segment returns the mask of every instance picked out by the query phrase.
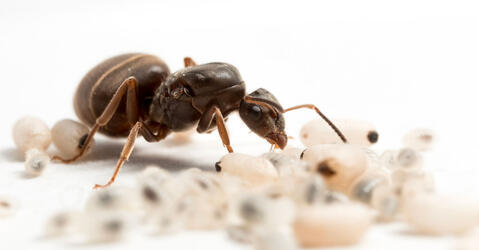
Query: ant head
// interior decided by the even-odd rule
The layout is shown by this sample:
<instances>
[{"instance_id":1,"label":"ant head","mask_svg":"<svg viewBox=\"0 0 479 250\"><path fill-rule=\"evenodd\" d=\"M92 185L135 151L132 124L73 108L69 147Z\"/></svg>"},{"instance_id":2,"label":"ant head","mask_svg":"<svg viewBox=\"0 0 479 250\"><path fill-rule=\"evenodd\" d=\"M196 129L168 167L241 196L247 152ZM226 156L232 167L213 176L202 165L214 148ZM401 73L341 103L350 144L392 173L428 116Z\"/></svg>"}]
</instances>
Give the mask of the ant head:
<instances>
[{"instance_id":1,"label":"ant head","mask_svg":"<svg viewBox=\"0 0 479 250\"><path fill-rule=\"evenodd\" d=\"M284 131L285 125L283 114L283 109L276 98L271 93L264 89L261 88L244 97L240 104L239 113L242 120L252 131L272 144L276 145L282 149L287 145L287 136Z\"/></svg>"}]
</instances>

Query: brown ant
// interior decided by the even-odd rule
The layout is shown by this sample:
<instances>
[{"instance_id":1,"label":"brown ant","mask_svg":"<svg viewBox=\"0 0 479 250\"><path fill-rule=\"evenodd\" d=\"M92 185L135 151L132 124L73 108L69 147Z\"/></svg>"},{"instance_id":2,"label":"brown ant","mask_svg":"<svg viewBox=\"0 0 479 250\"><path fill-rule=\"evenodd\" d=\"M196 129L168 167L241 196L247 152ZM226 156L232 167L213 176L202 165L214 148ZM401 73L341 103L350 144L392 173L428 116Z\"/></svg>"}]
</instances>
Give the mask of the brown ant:
<instances>
[{"instance_id":1,"label":"brown ant","mask_svg":"<svg viewBox=\"0 0 479 250\"><path fill-rule=\"evenodd\" d=\"M334 130L345 143L346 140L342 133L312 104L301 105L283 109L279 102L270 92L261 88L249 94L245 94L245 84L236 68L228 63L210 63L198 65L190 58L184 58L185 68L171 74L167 65L160 58L147 54L133 53L116 56L101 63L87 73L80 83L75 95L74 102L75 112L81 121L92 127L87 137L79 143L80 153L71 159L64 159L58 156L52 158L66 163L73 162L84 154L96 132L115 137L128 137L118 161L113 175L105 185L95 185L95 188L107 187L114 182L121 168L132 152L136 138L140 134L149 142L158 142L172 132L180 132L196 126L197 133L210 132L216 128L224 145L230 153L233 152L225 125L225 118L232 112L238 110L241 118L252 131L276 147L283 149L287 144L287 136L284 131L285 125L283 113L300 108L314 109Z\"/></svg>"}]
</instances>

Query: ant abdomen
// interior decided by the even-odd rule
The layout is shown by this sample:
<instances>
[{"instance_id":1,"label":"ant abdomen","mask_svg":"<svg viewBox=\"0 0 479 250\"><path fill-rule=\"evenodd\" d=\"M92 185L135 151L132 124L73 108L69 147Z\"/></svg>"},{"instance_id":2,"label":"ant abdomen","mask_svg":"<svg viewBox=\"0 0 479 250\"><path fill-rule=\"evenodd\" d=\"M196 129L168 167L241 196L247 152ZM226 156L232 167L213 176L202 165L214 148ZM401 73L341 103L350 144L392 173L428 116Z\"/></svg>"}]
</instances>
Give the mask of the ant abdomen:
<instances>
[{"instance_id":1,"label":"ant abdomen","mask_svg":"<svg viewBox=\"0 0 479 250\"><path fill-rule=\"evenodd\" d=\"M168 66L159 58L152 55L137 53L129 53L116 56L103 61L88 72L81 81L75 94L74 101L75 112L81 121L90 126L94 125L97 119L103 112L117 90L124 80L130 77L135 77L137 81L138 100L144 100L153 97L153 93L157 89L170 73ZM132 126L128 121L126 113L126 97L124 95L117 110L108 123L100 128L99 131L109 136L118 137L127 137ZM147 104L140 108L140 113L147 114Z\"/></svg>"}]
</instances>

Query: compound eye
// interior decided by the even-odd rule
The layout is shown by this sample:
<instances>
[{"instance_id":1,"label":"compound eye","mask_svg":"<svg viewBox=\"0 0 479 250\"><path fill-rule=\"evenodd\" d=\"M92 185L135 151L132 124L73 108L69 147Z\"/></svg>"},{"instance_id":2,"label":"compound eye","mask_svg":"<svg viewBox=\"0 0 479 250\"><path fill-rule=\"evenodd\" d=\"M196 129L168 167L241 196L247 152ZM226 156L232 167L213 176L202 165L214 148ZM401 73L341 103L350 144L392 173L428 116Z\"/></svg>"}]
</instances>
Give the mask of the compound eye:
<instances>
[{"instance_id":1,"label":"compound eye","mask_svg":"<svg viewBox=\"0 0 479 250\"><path fill-rule=\"evenodd\" d=\"M254 105L249 108L249 115L253 121L259 121L262 117L262 112L261 108L257 105Z\"/></svg>"}]
</instances>

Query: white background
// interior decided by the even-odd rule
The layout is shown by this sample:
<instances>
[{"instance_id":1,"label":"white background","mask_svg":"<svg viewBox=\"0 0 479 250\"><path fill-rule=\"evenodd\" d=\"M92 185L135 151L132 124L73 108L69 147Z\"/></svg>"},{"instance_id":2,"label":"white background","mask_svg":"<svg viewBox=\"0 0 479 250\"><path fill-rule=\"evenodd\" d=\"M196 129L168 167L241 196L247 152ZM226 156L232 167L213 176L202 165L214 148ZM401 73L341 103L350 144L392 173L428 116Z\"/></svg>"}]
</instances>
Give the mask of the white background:
<instances>
[{"instance_id":1,"label":"white background","mask_svg":"<svg viewBox=\"0 0 479 250\"><path fill-rule=\"evenodd\" d=\"M11 137L11 127L17 118L29 114L43 118L50 126L61 118L75 118L72 106L72 97L78 82L89 69L105 58L125 52L144 52L161 56L173 71L182 67L182 57L191 56L199 63L223 61L237 66L246 82L249 93L262 86L272 91L285 107L305 103L316 103L328 116L363 119L375 123L380 133L380 143L374 147L379 153L383 149L400 147L401 136L410 128L425 127L435 129L441 138L437 146L427 157L427 166L436 175L439 191L473 195L477 197L479 120L477 114L479 73L479 7L472 1L267 1L263 2L191 1L1 1L0 6L0 108L3 119L0 125L0 193L18 198L21 210L13 217L0 220L0 249L55 248L74 247L78 249L112 247L119 249L152 247L167 249L240 249L245 248L228 241L223 232L182 234L160 238L137 233L124 242L111 245L85 245L58 240L41 239L41 224L50 213L67 208L81 208L94 183L104 183L113 171L113 166L121 150L122 142L99 138L96 151L81 163L70 165L52 164L43 177L31 179L23 176L22 156L15 151ZM156 144L139 143L130 161L123 170L117 184L131 184L136 174L149 164L161 165L172 169L192 166L210 168L225 152L216 133L210 135L198 135L191 145L176 146L167 141ZM402 224L374 227L362 242L350 249L449 249L456 244L456 238L415 236ZM259 154L268 150L269 144L253 135L234 113L228 123L235 151ZM297 136L302 123L316 117L312 111L299 111L286 115L288 135Z\"/></svg>"}]
</instances>

